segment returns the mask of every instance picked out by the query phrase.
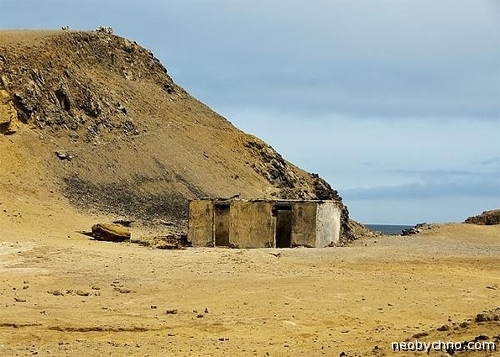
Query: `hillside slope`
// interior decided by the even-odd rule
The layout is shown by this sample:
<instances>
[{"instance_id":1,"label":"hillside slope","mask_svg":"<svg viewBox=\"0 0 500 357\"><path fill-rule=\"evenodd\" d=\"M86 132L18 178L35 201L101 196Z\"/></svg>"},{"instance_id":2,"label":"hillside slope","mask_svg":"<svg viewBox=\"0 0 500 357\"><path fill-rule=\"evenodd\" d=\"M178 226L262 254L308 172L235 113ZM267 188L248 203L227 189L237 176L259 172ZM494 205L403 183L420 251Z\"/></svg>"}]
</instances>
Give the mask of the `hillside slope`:
<instances>
[{"instance_id":1,"label":"hillside slope","mask_svg":"<svg viewBox=\"0 0 500 357\"><path fill-rule=\"evenodd\" d=\"M259 139L243 132L202 103L191 96L171 79L163 65L147 50L133 42L104 31L0 31L0 153L0 197L21 199L25 201L50 199L65 200L82 212L103 212L146 221L157 219L170 220L181 226L186 224L187 200L199 197L227 197L234 196L260 198L342 199L330 185L316 175L305 172L284 159L271 147ZM348 224L348 210L343 208L343 239L352 239Z\"/></svg>"}]
</instances>

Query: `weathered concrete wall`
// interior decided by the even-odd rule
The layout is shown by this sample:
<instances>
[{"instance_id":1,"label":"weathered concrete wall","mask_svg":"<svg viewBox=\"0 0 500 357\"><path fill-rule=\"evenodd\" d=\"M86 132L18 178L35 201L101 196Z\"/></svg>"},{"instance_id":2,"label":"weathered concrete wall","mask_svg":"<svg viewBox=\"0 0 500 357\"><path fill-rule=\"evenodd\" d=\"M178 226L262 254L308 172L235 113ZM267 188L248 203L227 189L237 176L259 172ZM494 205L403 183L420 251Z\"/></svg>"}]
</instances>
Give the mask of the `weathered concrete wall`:
<instances>
[{"instance_id":1,"label":"weathered concrete wall","mask_svg":"<svg viewBox=\"0 0 500 357\"><path fill-rule=\"evenodd\" d=\"M192 242L193 246L214 246L213 234L214 229L213 225L214 209L214 205L212 201L206 200L195 200L189 202L189 205L188 239Z\"/></svg>"},{"instance_id":2,"label":"weathered concrete wall","mask_svg":"<svg viewBox=\"0 0 500 357\"><path fill-rule=\"evenodd\" d=\"M230 216L230 231L229 229L230 243L234 246L240 248L266 248L274 246L274 219L272 215L273 202L256 202L234 201L231 203Z\"/></svg>"},{"instance_id":3,"label":"weathered concrete wall","mask_svg":"<svg viewBox=\"0 0 500 357\"><path fill-rule=\"evenodd\" d=\"M292 205L292 246L298 246L315 247L316 241L316 221L317 203L313 202L294 202Z\"/></svg>"},{"instance_id":4,"label":"weathered concrete wall","mask_svg":"<svg viewBox=\"0 0 500 357\"><path fill-rule=\"evenodd\" d=\"M341 230L341 208L334 201L252 201L236 200L225 203L215 203L211 200L195 200L190 202L189 209L189 220L188 237L194 246L214 246L215 240L220 245L228 245L240 248L267 248L276 246L276 234L281 235L280 247L289 246L286 238L290 236L291 246L324 247L332 243L339 242ZM281 228L276 233L277 225L277 215L282 212L281 223ZM215 205L220 206L217 210Z\"/></svg>"},{"instance_id":5,"label":"weathered concrete wall","mask_svg":"<svg viewBox=\"0 0 500 357\"><path fill-rule=\"evenodd\" d=\"M316 236L315 247L324 247L330 244L339 242L341 225L341 210L335 202L321 202L317 204L316 223L315 222L316 229Z\"/></svg>"}]
</instances>

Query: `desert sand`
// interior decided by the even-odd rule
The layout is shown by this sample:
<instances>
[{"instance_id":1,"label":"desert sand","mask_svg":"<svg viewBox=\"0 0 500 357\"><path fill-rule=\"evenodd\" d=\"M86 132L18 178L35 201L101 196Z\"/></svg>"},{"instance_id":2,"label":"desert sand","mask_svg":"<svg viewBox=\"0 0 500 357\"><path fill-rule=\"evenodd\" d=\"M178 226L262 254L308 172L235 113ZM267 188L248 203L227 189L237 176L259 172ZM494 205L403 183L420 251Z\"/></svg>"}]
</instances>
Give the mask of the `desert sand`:
<instances>
[{"instance_id":1,"label":"desert sand","mask_svg":"<svg viewBox=\"0 0 500 357\"><path fill-rule=\"evenodd\" d=\"M242 355L271 356L338 356L343 352L350 356L392 355L391 342L402 342L419 333L429 333L421 341L464 341L486 334L491 342L500 335L499 321L474 322L476 315L485 311L491 312L500 306L500 226L480 226L464 224L435 225L430 229L412 237L386 236L363 238L346 247L244 250L217 248L189 248L185 250L157 250L129 243L112 243L95 241L77 231L88 230L94 220L107 218L78 214L61 202L59 208L65 214L50 213L53 227L45 232L41 223L29 229L4 201L0 231L0 355L85 356L107 355L120 356L227 356ZM147 229L131 227L132 236L148 235ZM495 353L473 352L474 356L491 355ZM436 331L443 325L450 327L448 331ZM397 355L414 355L408 351Z\"/></svg>"}]
</instances>

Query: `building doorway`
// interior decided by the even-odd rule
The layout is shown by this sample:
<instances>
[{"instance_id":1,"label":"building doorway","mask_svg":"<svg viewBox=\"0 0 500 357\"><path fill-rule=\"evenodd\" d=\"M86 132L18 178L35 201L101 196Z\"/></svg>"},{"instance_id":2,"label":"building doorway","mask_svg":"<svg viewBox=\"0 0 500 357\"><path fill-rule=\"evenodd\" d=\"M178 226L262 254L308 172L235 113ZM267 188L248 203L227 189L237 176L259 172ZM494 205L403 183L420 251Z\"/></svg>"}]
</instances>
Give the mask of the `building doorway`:
<instances>
[{"instance_id":1,"label":"building doorway","mask_svg":"<svg viewBox=\"0 0 500 357\"><path fill-rule=\"evenodd\" d=\"M214 246L229 246L229 233L230 211L230 204L215 204L214 209Z\"/></svg>"},{"instance_id":2,"label":"building doorway","mask_svg":"<svg viewBox=\"0 0 500 357\"><path fill-rule=\"evenodd\" d=\"M290 205L280 205L275 208L276 220L276 227L275 236L276 248L291 248L292 242L291 236L292 234L292 211Z\"/></svg>"}]
</instances>

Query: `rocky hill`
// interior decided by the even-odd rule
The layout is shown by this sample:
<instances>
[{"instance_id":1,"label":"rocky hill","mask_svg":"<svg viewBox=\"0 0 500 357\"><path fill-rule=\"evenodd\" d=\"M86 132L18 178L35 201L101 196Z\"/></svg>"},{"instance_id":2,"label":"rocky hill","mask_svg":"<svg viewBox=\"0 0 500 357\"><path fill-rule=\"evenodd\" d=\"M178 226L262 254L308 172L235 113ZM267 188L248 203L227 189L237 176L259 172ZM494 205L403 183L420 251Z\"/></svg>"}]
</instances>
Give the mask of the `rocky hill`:
<instances>
[{"instance_id":1,"label":"rocky hill","mask_svg":"<svg viewBox=\"0 0 500 357\"><path fill-rule=\"evenodd\" d=\"M236 128L227 120L190 95L173 81L166 69L150 51L129 40L114 35L106 29L95 31L0 31L0 38L0 197L21 199L27 202L45 196L66 199L81 212L103 212L149 222L160 219L170 221L181 227L186 224L188 199L203 197L229 197L235 195L242 197L319 199L342 199L319 175L307 173L287 161L265 142ZM343 239L352 239L352 234L348 225L348 211L344 206L343 223Z\"/></svg>"},{"instance_id":2,"label":"rocky hill","mask_svg":"<svg viewBox=\"0 0 500 357\"><path fill-rule=\"evenodd\" d=\"M476 216L468 217L465 221L465 223L481 225L493 225L500 224L500 209L495 209L493 210L485 211L481 214Z\"/></svg>"}]
</instances>

